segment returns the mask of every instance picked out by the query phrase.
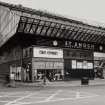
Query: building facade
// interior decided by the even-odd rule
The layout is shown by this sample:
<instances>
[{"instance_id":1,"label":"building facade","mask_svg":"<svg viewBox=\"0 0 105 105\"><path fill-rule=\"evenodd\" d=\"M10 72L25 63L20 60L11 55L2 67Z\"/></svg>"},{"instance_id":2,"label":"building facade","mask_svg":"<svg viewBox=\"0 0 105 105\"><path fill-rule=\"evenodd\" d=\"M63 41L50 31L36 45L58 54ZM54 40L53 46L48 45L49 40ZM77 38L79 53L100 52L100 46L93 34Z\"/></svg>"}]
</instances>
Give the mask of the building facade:
<instances>
[{"instance_id":1,"label":"building facade","mask_svg":"<svg viewBox=\"0 0 105 105\"><path fill-rule=\"evenodd\" d=\"M5 78L5 77L8 73L9 75L13 73L15 74L15 80L18 81L27 81L33 82L39 80L41 80L46 76L48 80L53 81L67 80L76 79L80 79L85 76L91 78L89 79L93 79L97 77L102 78L104 78L104 63L105 41L105 30L102 28L85 24L85 23L50 14L39 11L34 10L20 6L12 5L4 3L0 3L0 15L1 13L0 22L0 74L0 78ZM101 62L99 65L96 63L100 61ZM10 18L7 18L7 14L8 16ZM98 71L99 73L96 72Z\"/></svg>"}]
</instances>

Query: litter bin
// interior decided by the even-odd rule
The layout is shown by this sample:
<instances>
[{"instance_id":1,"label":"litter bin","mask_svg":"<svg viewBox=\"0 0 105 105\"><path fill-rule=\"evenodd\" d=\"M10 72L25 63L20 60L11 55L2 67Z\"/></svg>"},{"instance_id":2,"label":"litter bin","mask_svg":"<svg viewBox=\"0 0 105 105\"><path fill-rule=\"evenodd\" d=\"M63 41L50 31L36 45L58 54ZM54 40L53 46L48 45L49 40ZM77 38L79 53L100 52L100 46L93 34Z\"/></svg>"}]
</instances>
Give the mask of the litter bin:
<instances>
[{"instance_id":1,"label":"litter bin","mask_svg":"<svg viewBox=\"0 0 105 105\"><path fill-rule=\"evenodd\" d=\"M82 77L81 81L81 85L88 85L89 83L89 78L87 77Z\"/></svg>"}]
</instances>

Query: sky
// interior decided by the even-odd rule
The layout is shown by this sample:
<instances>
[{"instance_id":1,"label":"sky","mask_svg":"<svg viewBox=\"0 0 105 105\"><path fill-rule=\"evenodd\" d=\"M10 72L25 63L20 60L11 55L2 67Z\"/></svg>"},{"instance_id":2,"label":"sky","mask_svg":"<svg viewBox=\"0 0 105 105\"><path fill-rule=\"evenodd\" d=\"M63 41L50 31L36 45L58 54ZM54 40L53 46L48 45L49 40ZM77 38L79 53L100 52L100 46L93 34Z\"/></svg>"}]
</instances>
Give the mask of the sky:
<instances>
[{"instance_id":1,"label":"sky","mask_svg":"<svg viewBox=\"0 0 105 105\"><path fill-rule=\"evenodd\" d=\"M32 8L37 10L48 11L48 12L56 14L77 20L81 20L89 23L90 24L105 26L105 11L104 13L105 7L105 0L0 0L1 1L14 4L22 4L23 6Z\"/></svg>"}]
</instances>

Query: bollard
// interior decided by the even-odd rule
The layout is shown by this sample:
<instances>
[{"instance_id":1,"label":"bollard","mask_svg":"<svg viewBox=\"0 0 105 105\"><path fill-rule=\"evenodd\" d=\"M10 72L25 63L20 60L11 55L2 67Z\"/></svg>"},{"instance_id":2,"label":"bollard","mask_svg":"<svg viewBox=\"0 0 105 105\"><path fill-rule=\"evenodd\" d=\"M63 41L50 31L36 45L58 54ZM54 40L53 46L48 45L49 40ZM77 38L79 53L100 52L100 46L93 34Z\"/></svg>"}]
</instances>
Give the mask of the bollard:
<instances>
[{"instance_id":1,"label":"bollard","mask_svg":"<svg viewBox=\"0 0 105 105\"><path fill-rule=\"evenodd\" d=\"M43 80L43 84L46 85L46 76L44 76Z\"/></svg>"}]
</instances>

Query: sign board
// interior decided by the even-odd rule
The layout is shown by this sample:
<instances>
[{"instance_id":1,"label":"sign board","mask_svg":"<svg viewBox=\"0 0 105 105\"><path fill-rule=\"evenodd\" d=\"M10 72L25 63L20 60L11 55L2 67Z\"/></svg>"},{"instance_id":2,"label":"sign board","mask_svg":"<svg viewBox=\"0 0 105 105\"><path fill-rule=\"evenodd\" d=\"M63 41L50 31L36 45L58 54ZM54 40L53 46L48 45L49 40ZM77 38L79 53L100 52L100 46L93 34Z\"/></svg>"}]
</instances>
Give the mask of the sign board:
<instances>
[{"instance_id":1,"label":"sign board","mask_svg":"<svg viewBox=\"0 0 105 105\"><path fill-rule=\"evenodd\" d=\"M64 50L60 49L46 48L34 47L33 54L34 57L38 57L47 58L63 58L63 51Z\"/></svg>"},{"instance_id":2,"label":"sign board","mask_svg":"<svg viewBox=\"0 0 105 105\"><path fill-rule=\"evenodd\" d=\"M94 52L94 60L105 60L105 53Z\"/></svg>"},{"instance_id":3,"label":"sign board","mask_svg":"<svg viewBox=\"0 0 105 105\"><path fill-rule=\"evenodd\" d=\"M69 41L65 41L65 47L67 47L75 49L81 49L94 50L94 45L92 44L85 43L79 42Z\"/></svg>"},{"instance_id":4,"label":"sign board","mask_svg":"<svg viewBox=\"0 0 105 105\"><path fill-rule=\"evenodd\" d=\"M104 57L105 59L105 53L94 52L94 57Z\"/></svg>"}]
</instances>

